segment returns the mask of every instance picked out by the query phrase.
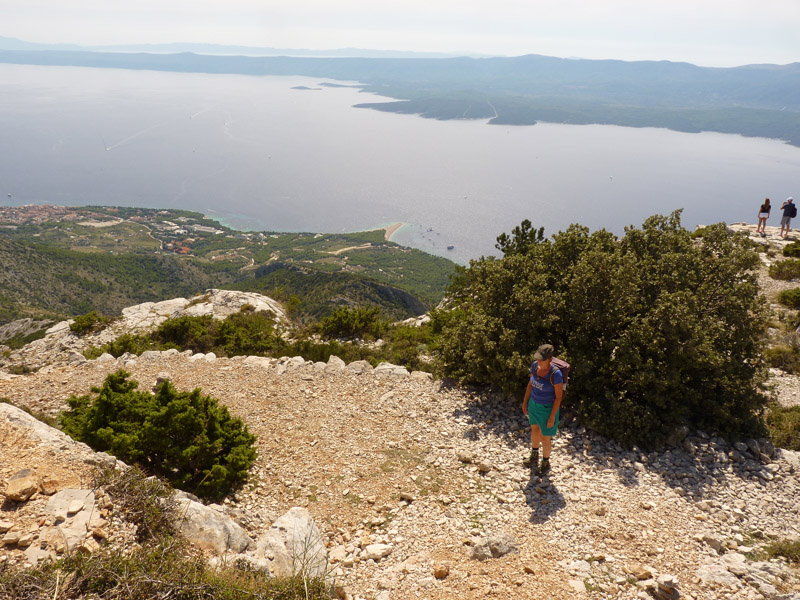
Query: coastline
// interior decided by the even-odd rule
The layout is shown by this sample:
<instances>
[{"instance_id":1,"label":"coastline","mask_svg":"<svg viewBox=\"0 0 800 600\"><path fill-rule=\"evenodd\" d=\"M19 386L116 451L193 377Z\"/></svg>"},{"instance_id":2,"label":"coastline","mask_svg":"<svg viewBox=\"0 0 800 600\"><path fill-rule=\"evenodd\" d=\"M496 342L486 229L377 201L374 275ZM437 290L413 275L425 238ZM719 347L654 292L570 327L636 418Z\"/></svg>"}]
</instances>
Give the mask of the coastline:
<instances>
[{"instance_id":1,"label":"coastline","mask_svg":"<svg viewBox=\"0 0 800 600\"><path fill-rule=\"evenodd\" d=\"M385 227L385 237L384 235L386 241L392 241L391 239L394 233L395 233L405 224L401 222L397 222L392 224Z\"/></svg>"}]
</instances>

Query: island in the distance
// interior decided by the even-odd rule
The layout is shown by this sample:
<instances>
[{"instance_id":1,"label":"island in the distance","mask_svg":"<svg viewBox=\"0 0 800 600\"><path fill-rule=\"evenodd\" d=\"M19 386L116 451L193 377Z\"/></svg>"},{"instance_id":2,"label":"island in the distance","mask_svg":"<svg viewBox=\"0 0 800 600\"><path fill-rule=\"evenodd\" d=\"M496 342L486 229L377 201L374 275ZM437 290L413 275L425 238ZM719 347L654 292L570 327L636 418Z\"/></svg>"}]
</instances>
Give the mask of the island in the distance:
<instances>
[{"instance_id":1,"label":"island in the distance","mask_svg":"<svg viewBox=\"0 0 800 600\"><path fill-rule=\"evenodd\" d=\"M0 63L134 69L221 74L304 76L359 83L362 90L398 100L394 102L364 103L358 107L444 119L487 119L491 124L532 125L539 121L570 124L607 124L635 127L661 127L684 132L710 131L779 139L800 147L800 62L787 65L749 65L731 68L713 68L666 61L636 61L565 59L536 55L514 57L418 59L398 58L330 58L197 55L192 53L160 54L43 50L0 50ZM318 85L329 87L336 85L327 82Z\"/></svg>"}]
</instances>

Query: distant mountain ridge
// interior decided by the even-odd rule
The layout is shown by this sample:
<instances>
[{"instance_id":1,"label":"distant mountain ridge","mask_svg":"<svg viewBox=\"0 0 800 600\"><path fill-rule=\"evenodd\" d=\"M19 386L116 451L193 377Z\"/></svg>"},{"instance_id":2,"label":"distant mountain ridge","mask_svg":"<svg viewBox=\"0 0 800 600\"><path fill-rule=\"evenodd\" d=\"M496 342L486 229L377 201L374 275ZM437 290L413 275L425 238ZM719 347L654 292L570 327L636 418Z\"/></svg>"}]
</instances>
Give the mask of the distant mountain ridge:
<instances>
[{"instance_id":1,"label":"distant mountain ridge","mask_svg":"<svg viewBox=\"0 0 800 600\"><path fill-rule=\"evenodd\" d=\"M664 61L639 61L564 59L537 55L483 58L346 58L200 55L193 53L160 54L50 50L0 50L0 63L168 71L194 73L299 76L359 82L364 91L395 98L396 102L362 103L356 107L445 119L486 119L492 124L532 125L540 121L573 124L605 124L638 127L661 127L684 132L710 131L780 139L800 147L800 62L787 65L749 65L731 68L716 68Z\"/></svg>"},{"instance_id":2,"label":"distant mountain ridge","mask_svg":"<svg viewBox=\"0 0 800 600\"><path fill-rule=\"evenodd\" d=\"M459 56L484 57L489 55L465 52L422 52L391 50L382 50L358 48L320 49L283 48L201 43L181 43L123 44L90 46L71 44L44 44L0 36L0 50L53 50L107 52L120 52L124 53L137 52L168 54L189 52L198 54L217 55L272 56L342 57L403 58L443 58Z\"/></svg>"}]
</instances>

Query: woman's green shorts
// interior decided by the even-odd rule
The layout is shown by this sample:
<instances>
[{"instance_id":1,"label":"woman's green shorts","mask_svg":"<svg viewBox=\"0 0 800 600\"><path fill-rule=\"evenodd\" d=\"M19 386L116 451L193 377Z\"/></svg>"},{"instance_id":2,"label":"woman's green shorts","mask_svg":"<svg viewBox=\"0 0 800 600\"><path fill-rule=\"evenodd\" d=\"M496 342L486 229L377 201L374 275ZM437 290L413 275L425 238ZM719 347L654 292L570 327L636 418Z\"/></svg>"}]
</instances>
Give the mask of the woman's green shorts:
<instances>
[{"instance_id":1,"label":"woman's green shorts","mask_svg":"<svg viewBox=\"0 0 800 600\"><path fill-rule=\"evenodd\" d=\"M541 431L542 435L549 437L556 435L558 426L560 409L556 414L555 422L552 428L547 428L547 422L552 411L552 404L548 405L537 404L531 399L528 406L529 425L538 425Z\"/></svg>"}]
</instances>

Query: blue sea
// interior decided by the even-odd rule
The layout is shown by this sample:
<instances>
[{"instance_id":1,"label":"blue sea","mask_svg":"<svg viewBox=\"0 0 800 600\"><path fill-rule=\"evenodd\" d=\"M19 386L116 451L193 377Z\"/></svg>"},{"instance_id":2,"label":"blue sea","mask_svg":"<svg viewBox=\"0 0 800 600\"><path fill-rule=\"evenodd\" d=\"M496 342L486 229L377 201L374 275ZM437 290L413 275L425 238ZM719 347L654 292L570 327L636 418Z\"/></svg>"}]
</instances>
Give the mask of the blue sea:
<instances>
[{"instance_id":1,"label":"blue sea","mask_svg":"<svg viewBox=\"0 0 800 600\"><path fill-rule=\"evenodd\" d=\"M753 221L765 196L778 205L788 196L800 197L800 149L775 140L712 133L686 134L661 129L587 125L490 126L484 121L440 121L352 107L358 103L384 100L352 88L320 87L321 79L173 73L61 67L0 65L0 200L5 204L119 205L192 209L244 230L334 232L361 230L403 222L392 240L461 262L495 253L495 238L527 218L551 234L575 222L620 233L629 225L640 225L647 216L682 208L686 227L721 221Z\"/></svg>"}]
</instances>

